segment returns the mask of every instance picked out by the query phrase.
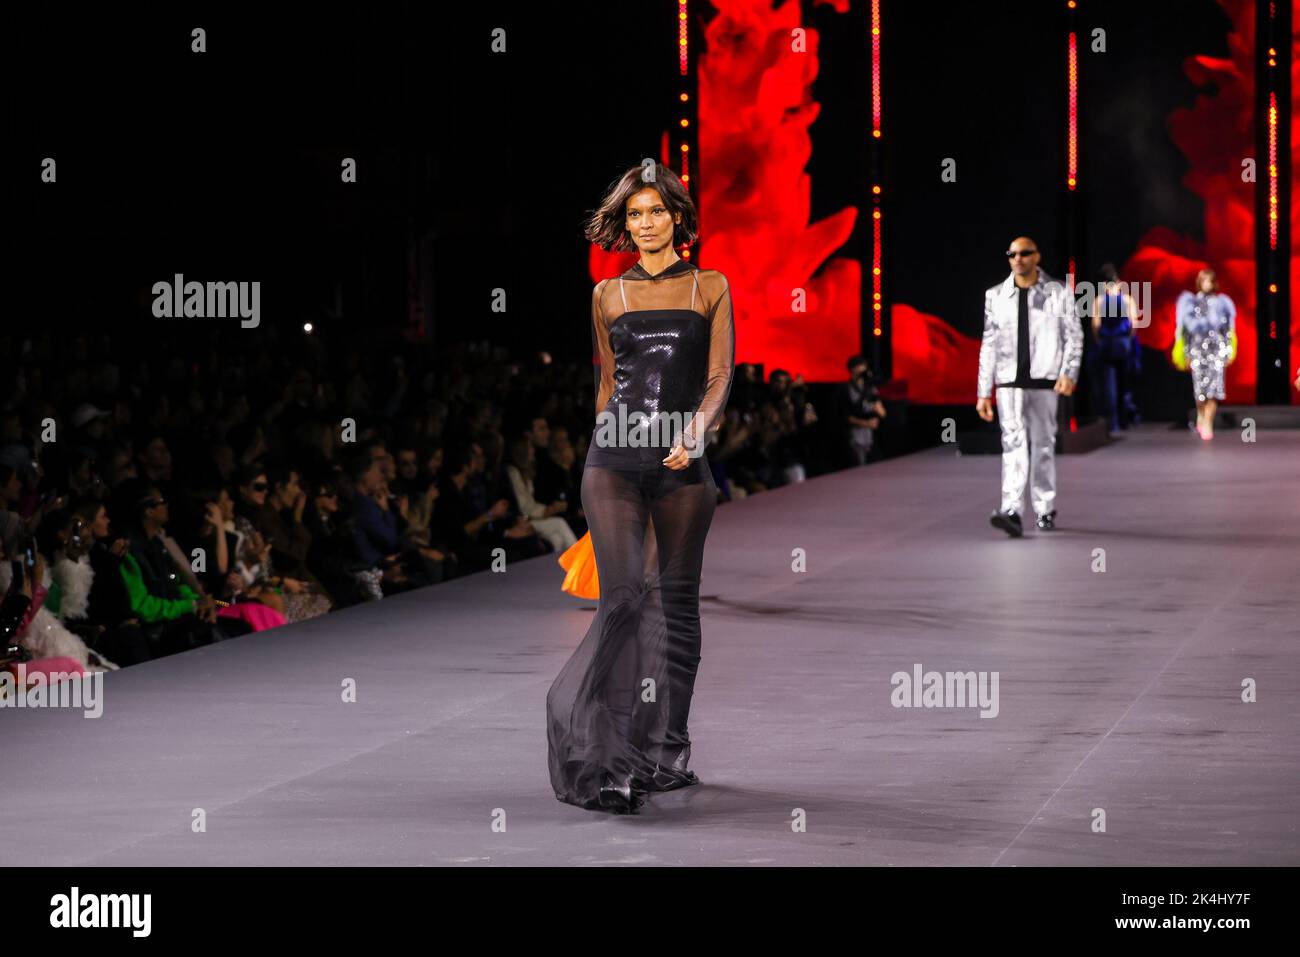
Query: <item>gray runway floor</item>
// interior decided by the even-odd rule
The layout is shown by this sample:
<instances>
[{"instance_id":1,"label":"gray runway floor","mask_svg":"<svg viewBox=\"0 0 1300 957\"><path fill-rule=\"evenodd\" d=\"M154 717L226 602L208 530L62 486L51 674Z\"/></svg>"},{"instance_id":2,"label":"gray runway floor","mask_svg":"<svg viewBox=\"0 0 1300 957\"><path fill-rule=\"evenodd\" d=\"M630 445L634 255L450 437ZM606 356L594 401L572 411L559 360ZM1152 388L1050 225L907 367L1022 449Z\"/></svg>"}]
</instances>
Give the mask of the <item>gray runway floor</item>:
<instances>
[{"instance_id":1,"label":"gray runway floor","mask_svg":"<svg viewBox=\"0 0 1300 957\"><path fill-rule=\"evenodd\" d=\"M701 585L704 649L690 722L699 787L658 795L634 818L586 811L557 802L546 779L546 689L588 626L593 605L560 592L561 571L552 556L107 675L103 717L56 709L0 710L0 863L11 865L461 864L1050 865L1297 865L1300 849L1300 431L1262 431L1253 445L1222 431L1213 443L1149 426L1091 454L1060 457L1059 531L1010 540L986 523L997 496L999 459L939 449L815 479L717 509ZM997 672L997 706L894 707L895 674ZM804 549L807 572L792 572L792 550ZM357 702L341 701L345 680L356 680ZM1242 702L1245 680L1257 685L1257 701Z\"/></svg>"}]
</instances>

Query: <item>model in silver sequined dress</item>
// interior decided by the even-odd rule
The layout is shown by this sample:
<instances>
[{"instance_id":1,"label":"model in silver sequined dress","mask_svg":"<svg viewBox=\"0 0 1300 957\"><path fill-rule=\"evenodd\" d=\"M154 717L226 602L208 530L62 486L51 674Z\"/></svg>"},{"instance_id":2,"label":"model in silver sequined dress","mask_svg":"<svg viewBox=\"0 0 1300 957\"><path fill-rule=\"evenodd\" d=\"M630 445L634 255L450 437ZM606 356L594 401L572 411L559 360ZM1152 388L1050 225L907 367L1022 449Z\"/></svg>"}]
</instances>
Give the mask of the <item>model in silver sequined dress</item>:
<instances>
[{"instance_id":1,"label":"model in silver sequined dress","mask_svg":"<svg viewBox=\"0 0 1300 957\"><path fill-rule=\"evenodd\" d=\"M1182 336L1187 365L1191 373L1193 389L1197 405L1197 431L1205 440L1212 436L1213 420L1218 401L1225 399L1225 371L1232 357L1236 310L1233 301L1225 294L1218 291L1217 279L1213 271L1206 269L1197 275L1197 292L1183 291L1177 300L1175 337Z\"/></svg>"}]
</instances>

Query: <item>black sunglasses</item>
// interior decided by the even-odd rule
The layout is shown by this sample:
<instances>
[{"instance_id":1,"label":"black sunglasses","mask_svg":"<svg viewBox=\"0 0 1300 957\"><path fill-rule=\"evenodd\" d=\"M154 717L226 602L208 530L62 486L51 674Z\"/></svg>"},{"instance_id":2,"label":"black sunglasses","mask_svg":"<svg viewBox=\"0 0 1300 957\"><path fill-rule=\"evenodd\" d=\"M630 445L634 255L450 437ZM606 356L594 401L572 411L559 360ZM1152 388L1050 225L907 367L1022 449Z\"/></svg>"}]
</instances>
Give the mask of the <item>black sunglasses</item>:
<instances>
[{"instance_id":1,"label":"black sunglasses","mask_svg":"<svg viewBox=\"0 0 1300 957\"><path fill-rule=\"evenodd\" d=\"M1005 255L1009 258L1027 258L1039 252L1035 249L1029 249L1031 250L1007 251Z\"/></svg>"},{"instance_id":2,"label":"black sunglasses","mask_svg":"<svg viewBox=\"0 0 1300 957\"><path fill-rule=\"evenodd\" d=\"M258 492L263 492L268 490L269 486L267 482L255 482L250 486L253 491Z\"/></svg>"}]
</instances>

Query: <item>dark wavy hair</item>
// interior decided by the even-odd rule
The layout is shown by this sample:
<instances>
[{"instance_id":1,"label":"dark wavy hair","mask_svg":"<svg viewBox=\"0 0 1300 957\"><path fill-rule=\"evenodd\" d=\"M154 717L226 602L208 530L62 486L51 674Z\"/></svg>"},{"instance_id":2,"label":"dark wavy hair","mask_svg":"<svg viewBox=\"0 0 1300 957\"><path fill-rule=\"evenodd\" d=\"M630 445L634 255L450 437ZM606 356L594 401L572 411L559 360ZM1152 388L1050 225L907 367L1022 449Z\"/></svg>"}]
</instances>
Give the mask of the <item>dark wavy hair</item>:
<instances>
[{"instance_id":1,"label":"dark wavy hair","mask_svg":"<svg viewBox=\"0 0 1300 957\"><path fill-rule=\"evenodd\" d=\"M626 227L627 201L644 188L654 188L659 194L666 209L674 216L681 212L681 221L674 226L673 247L692 245L698 237L698 217L695 205L681 179L669 168L659 163L651 164L647 162L630 168L611 184L598 208L593 211L585 225L584 234L587 239L607 251L617 252L634 251L638 248Z\"/></svg>"}]
</instances>

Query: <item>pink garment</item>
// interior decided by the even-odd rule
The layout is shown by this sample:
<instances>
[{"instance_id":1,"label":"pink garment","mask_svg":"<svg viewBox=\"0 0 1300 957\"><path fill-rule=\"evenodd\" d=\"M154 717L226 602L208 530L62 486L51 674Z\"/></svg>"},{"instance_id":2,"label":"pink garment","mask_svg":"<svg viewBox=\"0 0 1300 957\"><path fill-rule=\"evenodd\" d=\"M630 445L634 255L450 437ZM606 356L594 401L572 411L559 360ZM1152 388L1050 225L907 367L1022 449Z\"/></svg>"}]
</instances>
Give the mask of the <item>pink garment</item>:
<instances>
[{"instance_id":1,"label":"pink garment","mask_svg":"<svg viewBox=\"0 0 1300 957\"><path fill-rule=\"evenodd\" d=\"M76 658L61 656L38 658L22 663L25 667L25 674L29 683L32 676L37 673L45 674L48 683L53 681L52 674L61 673L83 675L87 672ZM17 663L7 667L17 678Z\"/></svg>"},{"instance_id":2,"label":"pink garment","mask_svg":"<svg viewBox=\"0 0 1300 957\"><path fill-rule=\"evenodd\" d=\"M47 588L43 585L36 585L33 591L32 599L25 615L15 633L20 637L24 636L28 626L41 607L47 595Z\"/></svg>"},{"instance_id":3,"label":"pink garment","mask_svg":"<svg viewBox=\"0 0 1300 957\"><path fill-rule=\"evenodd\" d=\"M235 603L219 610L218 616L243 620L253 627L254 631L260 631L286 624L285 616L273 609L259 602L253 601Z\"/></svg>"}]
</instances>

